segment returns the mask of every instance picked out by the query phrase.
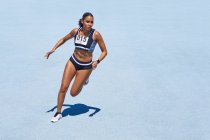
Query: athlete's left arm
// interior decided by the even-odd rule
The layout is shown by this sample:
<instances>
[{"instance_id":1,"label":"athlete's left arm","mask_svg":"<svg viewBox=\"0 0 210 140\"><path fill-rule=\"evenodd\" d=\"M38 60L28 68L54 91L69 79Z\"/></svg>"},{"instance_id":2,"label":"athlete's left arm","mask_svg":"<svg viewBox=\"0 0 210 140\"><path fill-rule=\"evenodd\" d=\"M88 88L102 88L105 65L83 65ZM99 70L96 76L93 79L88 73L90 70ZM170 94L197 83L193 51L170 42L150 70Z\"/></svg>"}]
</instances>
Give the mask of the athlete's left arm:
<instances>
[{"instance_id":1,"label":"athlete's left arm","mask_svg":"<svg viewBox=\"0 0 210 140\"><path fill-rule=\"evenodd\" d=\"M96 65L105 58L107 54L107 51L106 46L102 37L99 32L95 31L94 35L96 42L98 42L100 48L102 53L101 54L98 59L99 60L94 61L92 64L93 69L94 69L98 66Z\"/></svg>"},{"instance_id":2,"label":"athlete's left arm","mask_svg":"<svg viewBox=\"0 0 210 140\"><path fill-rule=\"evenodd\" d=\"M95 38L99 45L101 52L102 52L99 58L97 59L100 61L101 61L106 57L107 53L107 51L105 43L101 35L97 30L95 33Z\"/></svg>"}]
</instances>

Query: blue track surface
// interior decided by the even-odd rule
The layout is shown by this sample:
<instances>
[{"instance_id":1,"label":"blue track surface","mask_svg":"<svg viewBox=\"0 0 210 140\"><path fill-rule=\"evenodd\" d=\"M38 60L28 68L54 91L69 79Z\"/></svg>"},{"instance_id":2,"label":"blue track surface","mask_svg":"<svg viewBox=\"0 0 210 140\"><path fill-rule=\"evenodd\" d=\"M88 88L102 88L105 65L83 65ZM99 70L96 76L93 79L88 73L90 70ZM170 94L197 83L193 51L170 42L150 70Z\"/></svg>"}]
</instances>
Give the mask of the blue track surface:
<instances>
[{"instance_id":1,"label":"blue track surface","mask_svg":"<svg viewBox=\"0 0 210 140\"><path fill-rule=\"evenodd\" d=\"M0 10L0 103L1 108L0 127L0 140L7 140L98 140L210 140L210 85L210 10L210 2L206 0L179 0L173 1L161 0L157 1L153 0L132 0L128 1L112 0L101 1L95 0L87 1L53 0L35 0L1 1ZM56 106L57 95L65 64L71 55L74 48L72 40L67 42L52 55L49 60L44 59L45 53L52 48L55 43L77 25L78 20L86 10L92 12L95 18L95 28L103 35L108 51L108 56L91 75L89 83L77 97L73 98L67 93L63 110L64 118L53 125L50 121L55 112L46 112ZM100 55L100 48L95 49L94 60ZM88 116L93 113L95 109L101 110L92 117Z\"/></svg>"}]
</instances>

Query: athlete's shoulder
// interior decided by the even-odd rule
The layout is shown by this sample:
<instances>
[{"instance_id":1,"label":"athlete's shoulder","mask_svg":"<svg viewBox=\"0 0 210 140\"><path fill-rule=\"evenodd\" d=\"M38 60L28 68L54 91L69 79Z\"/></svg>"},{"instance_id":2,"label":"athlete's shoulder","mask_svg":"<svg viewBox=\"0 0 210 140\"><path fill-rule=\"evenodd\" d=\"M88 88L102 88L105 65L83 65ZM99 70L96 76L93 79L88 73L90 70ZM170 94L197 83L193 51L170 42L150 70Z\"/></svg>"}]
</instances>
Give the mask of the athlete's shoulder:
<instances>
[{"instance_id":1,"label":"athlete's shoulder","mask_svg":"<svg viewBox=\"0 0 210 140\"><path fill-rule=\"evenodd\" d=\"M102 37L99 31L95 30L94 32L94 36L97 40L98 39Z\"/></svg>"},{"instance_id":2,"label":"athlete's shoulder","mask_svg":"<svg viewBox=\"0 0 210 140\"><path fill-rule=\"evenodd\" d=\"M97 36L101 36L100 32L98 30L94 30L94 35Z\"/></svg>"},{"instance_id":3,"label":"athlete's shoulder","mask_svg":"<svg viewBox=\"0 0 210 140\"><path fill-rule=\"evenodd\" d=\"M77 34L78 30L78 28L73 28L70 32L69 34L72 36L75 36Z\"/></svg>"},{"instance_id":4,"label":"athlete's shoulder","mask_svg":"<svg viewBox=\"0 0 210 140\"><path fill-rule=\"evenodd\" d=\"M75 34L77 33L79 28L73 28L71 32Z\"/></svg>"}]
</instances>

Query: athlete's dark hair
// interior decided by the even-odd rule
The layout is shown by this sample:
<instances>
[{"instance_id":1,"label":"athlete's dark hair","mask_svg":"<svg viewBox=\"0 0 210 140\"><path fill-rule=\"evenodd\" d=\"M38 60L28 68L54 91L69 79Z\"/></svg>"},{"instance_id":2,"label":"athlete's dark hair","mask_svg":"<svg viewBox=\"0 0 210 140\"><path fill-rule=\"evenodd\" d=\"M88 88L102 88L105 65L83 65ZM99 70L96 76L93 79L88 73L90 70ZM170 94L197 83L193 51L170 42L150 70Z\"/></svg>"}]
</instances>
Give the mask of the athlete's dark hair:
<instances>
[{"instance_id":1,"label":"athlete's dark hair","mask_svg":"<svg viewBox=\"0 0 210 140\"><path fill-rule=\"evenodd\" d=\"M78 22L79 27L83 27L83 25L81 21L82 20L83 20L88 16L89 16L93 17L92 13L88 12L85 12L82 17L83 18L79 19L79 24Z\"/></svg>"}]
</instances>

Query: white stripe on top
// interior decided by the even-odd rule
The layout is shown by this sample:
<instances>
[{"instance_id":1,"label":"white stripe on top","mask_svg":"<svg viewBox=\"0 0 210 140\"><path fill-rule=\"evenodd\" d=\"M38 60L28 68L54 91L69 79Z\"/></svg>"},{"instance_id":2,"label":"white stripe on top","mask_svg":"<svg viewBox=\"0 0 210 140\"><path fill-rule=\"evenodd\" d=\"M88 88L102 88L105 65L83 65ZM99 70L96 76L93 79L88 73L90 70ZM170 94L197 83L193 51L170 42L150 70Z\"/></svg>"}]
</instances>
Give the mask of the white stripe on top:
<instances>
[{"instance_id":1,"label":"white stripe on top","mask_svg":"<svg viewBox=\"0 0 210 140\"><path fill-rule=\"evenodd\" d=\"M87 48L86 48L82 46L76 46L74 47L79 48L84 50L88 50L89 51L91 49Z\"/></svg>"}]
</instances>

